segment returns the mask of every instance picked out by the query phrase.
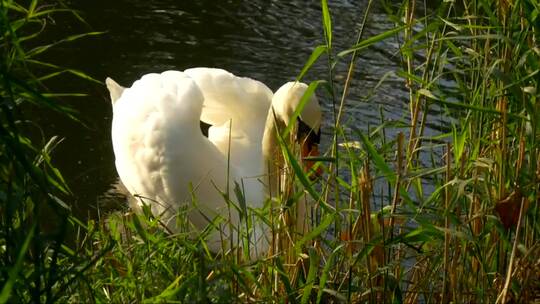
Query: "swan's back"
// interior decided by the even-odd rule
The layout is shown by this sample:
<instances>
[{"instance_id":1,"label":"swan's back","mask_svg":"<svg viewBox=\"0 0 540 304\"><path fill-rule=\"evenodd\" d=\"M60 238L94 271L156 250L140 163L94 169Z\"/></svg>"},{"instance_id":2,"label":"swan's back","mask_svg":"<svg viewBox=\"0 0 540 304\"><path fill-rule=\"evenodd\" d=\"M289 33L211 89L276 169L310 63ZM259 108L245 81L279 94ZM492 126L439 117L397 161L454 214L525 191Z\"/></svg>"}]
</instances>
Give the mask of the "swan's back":
<instances>
[{"instance_id":1,"label":"swan's back","mask_svg":"<svg viewBox=\"0 0 540 304\"><path fill-rule=\"evenodd\" d=\"M130 193L147 198L146 202L150 205L154 214L164 214L163 218L172 220L180 205L189 206L192 196L190 185L194 187L197 198L200 203L198 207L210 216L224 213L225 203L218 190L214 186L223 191L226 186L227 174L227 165L218 149L202 135L199 126L199 119L202 110L203 96L199 88L191 78L182 72L169 71L161 74L149 74L136 81L131 88L125 89L113 105L112 139L118 174ZM208 222L197 212L193 212L189 219L200 228L204 228ZM230 172L233 180L236 174L233 167ZM168 226L174 228L175 224L173 220Z\"/></svg>"}]
</instances>

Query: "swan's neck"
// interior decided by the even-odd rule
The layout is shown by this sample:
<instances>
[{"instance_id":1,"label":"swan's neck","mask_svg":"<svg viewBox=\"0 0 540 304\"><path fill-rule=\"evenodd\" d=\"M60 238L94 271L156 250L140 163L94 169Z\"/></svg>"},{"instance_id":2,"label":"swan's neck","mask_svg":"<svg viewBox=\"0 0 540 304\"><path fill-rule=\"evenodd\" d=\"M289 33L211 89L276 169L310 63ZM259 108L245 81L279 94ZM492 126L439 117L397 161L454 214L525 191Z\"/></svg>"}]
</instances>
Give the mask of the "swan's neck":
<instances>
[{"instance_id":1,"label":"swan's neck","mask_svg":"<svg viewBox=\"0 0 540 304\"><path fill-rule=\"evenodd\" d=\"M282 176L283 168L285 162L283 158L277 136L279 132L286 127L282 119L274 112L272 106L268 112L263 138L262 145L264 164L264 174L266 178L267 194L271 197L276 196L280 190L280 177Z\"/></svg>"}]
</instances>

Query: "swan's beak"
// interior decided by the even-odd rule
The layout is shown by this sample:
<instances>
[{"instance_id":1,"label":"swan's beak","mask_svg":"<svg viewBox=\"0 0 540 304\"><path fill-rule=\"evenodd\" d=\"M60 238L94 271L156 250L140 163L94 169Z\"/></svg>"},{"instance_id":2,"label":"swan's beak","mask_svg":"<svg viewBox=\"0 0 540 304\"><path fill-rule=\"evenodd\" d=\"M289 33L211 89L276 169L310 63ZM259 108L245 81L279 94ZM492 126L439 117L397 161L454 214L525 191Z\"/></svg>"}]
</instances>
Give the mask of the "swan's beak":
<instances>
[{"instance_id":1,"label":"swan's beak","mask_svg":"<svg viewBox=\"0 0 540 304\"><path fill-rule=\"evenodd\" d=\"M305 171L309 176L312 181L322 176L323 171L321 166L314 168L316 161L312 160L306 158L319 156L318 144L310 141L308 136L302 143L301 146L301 155L303 162Z\"/></svg>"}]
</instances>

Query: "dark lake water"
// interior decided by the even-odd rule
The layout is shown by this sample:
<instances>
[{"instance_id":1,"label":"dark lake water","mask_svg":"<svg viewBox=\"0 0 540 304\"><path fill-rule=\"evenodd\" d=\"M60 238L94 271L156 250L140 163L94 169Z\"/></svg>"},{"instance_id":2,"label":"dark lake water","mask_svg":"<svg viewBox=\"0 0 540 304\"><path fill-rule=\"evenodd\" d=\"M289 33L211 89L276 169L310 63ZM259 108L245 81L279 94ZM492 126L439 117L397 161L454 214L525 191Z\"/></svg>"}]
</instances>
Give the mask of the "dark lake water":
<instances>
[{"instance_id":1,"label":"dark lake water","mask_svg":"<svg viewBox=\"0 0 540 304\"><path fill-rule=\"evenodd\" d=\"M146 73L201 66L225 68L237 75L251 77L266 83L273 90L296 77L314 48L323 42L323 30L321 24L320 1L262 0L236 1L178 1L168 0L152 1L124 0L108 1L102 0L80 1L70 3L88 21L88 26L75 22L74 18L59 19L54 26L58 32L74 34L89 31L106 31L103 35L92 37L63 45L47 55L47 60L81 70L102 82L108 75L126 87ZM38 117L47 136L58 135L65 138L53 157L75 195L77 210L83 213L88 212L88 206L95 206L98 199L111 188L117 179L110 136L111 106L105 86L63 77L49 83L51 89L64 92L86 92L90 97L65 99L78 111L85 126L53 114ZM364 129L380 123L381 108L386 120L407 118L408 113L408 93L402 80L391 74L370 99L365 98L384 75L401 67L397 39L391 38L360 54L343 121L345 125ZM367 1L331 1L330 9L333 19L334 47L338 52L354 44ZM372 9L364 36L368 37L394 27L383 12L376 4ZM318 92L324 108L323 136L332 133L332 101L322 92ZM328 67L325 60L321 60L306 77L305 81L328 78ZM348 61L343 60L336 65L335 80L343 84ZM433 134L441 122L439 113L433 113L426 135Z\"/></svg>"}]
</instances>

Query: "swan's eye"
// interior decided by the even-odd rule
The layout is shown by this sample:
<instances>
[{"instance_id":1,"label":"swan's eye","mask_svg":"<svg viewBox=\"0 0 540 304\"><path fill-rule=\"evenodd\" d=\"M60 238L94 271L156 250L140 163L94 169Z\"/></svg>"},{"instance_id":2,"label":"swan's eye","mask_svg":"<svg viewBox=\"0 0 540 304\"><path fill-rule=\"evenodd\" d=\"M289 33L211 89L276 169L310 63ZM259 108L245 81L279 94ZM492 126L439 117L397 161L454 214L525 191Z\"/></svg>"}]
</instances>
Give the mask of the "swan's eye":
<instances>
[{"instance_id":1,"label":"swan's eye","mask_svg":"<svg viewBox=\"0 0 540 304\"><path fill-rule=\"evenodd\" d=\"M200 128L203 135L208 138L209 130L209 128L213 125L209 124L208 124L202 121L200 121Z\"/></svg>"},{"instance_id":2,"label":"swan's eye","mask_svg":"<svg viewBox=\"0 0 540 304\"><path fill-rule=\"evenodd\" d=\"M299 118L297 118L298 123L297 136L296 135L297 142L301 143L301 142L305 140L309 145L319 144L320 142L320 131L316 131L314 130L305 123Z\"/></svg>"}]
</instances>

